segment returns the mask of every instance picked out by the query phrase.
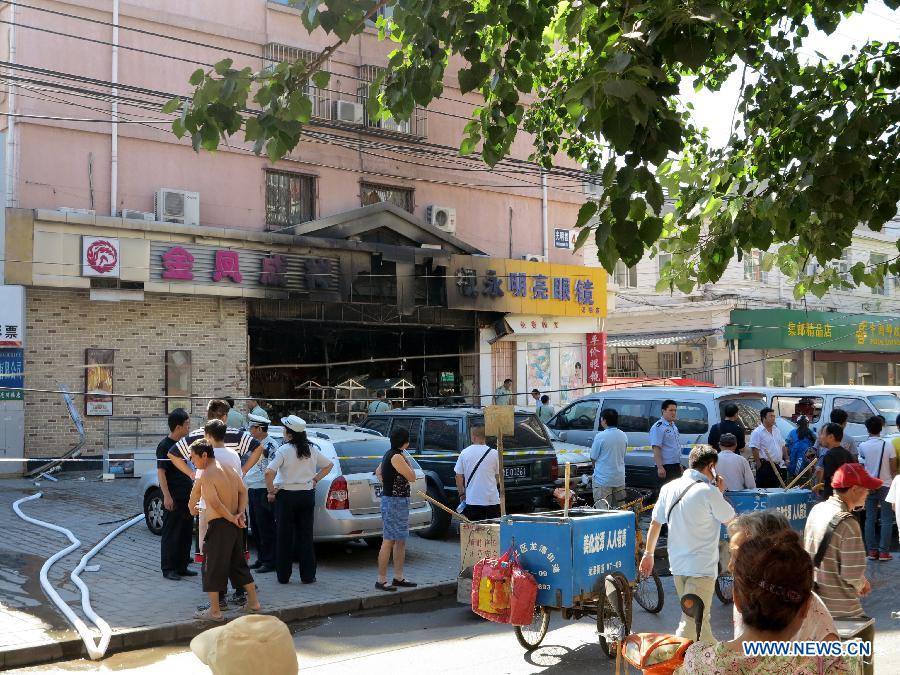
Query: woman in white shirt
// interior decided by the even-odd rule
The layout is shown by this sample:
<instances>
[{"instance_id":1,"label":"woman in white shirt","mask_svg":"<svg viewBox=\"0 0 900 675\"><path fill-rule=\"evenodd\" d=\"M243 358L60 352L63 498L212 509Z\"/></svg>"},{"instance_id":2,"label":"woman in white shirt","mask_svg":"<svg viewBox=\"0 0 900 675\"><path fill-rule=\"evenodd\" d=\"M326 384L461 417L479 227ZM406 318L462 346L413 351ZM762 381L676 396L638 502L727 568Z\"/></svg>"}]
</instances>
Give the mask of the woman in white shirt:
<instances>
[{"instance_id":1,"label":"woman in white shirt","mask_svg":"<svg viewBox=\"0 0 900 675\"><path fill-rule=\"evenodd\" d=\"M275 503L276 530L276 572L279 583L286 584L290 580L295 539L300 553L299 571L302 584L315 583L316 563L313 541L316 484L331 471L334 465L317 450L307 439L305 421L294 414L281 419L284 429L285 444L276 451L266 470L265 476L269 501ZM275 487L276 476L278 483Z\"/></svg>"}]
</instances>

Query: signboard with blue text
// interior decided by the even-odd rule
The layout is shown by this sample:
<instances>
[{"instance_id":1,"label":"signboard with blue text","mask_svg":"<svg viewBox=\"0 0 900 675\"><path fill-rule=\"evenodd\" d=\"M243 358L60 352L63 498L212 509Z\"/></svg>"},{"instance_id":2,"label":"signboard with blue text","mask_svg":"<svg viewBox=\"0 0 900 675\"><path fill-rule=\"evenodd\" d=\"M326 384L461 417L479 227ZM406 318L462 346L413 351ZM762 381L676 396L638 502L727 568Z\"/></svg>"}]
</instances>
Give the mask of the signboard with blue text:
<instances>
[{"instance_id":1,"label":"signboard with blue text","mask_svg":"<svg viewBox=\"0 0 900 675\"><path fill-rule=\"evenodd\" d=\"M522 315L588 317L604 318L607 312L606 273L602 268L550 263L460 255L454 255L451 259L447 276L447 300L449 309L457 309L500 312Z\"/></svg>"},{"instance_id":2,"label":"signboard with blue text","mask_svg":"<svg viewBox=\"0 0 900 675\"><path fill-rule=\"evenodd\" d=\"M24 349L0 349L0 401L23 400L24 374Z\"/></svg>"},{"instance_id":3,"label":"signboard with blue text","mask_svg":"<svg viewBox=\"0 0 900 675\"><path fill-rule=\"evenodd\" d=\"M534 576L538 584L537 605L554 607L572 607L579 596L602 591L602 581L608 573L620 572L632 580L636 574L635 551L635 519L633 513L626 511L599 512L571 510L568 519L563 518L561 511L537 515L509 515L500 520L500 551L504 552L513 546L523 567Z\"/></svg>"},{"instance_id":4,"label":"signboard with blue text","mask_svg":"<svg viewBox=\"0 0 900 675\"><path fill-rule=\"evenodd\" d=\"M780 488L754 489L734 491L727 491L723 494L739 515L750 512L771 509L779 512L787 518L793 529L802 533L805 527L808 513L812 499L812 494L810 490L802 489L793 489L786 491ZM727 539L727 531L723 525L722 530L722 539Z\"/></svg>"}]
</instances>

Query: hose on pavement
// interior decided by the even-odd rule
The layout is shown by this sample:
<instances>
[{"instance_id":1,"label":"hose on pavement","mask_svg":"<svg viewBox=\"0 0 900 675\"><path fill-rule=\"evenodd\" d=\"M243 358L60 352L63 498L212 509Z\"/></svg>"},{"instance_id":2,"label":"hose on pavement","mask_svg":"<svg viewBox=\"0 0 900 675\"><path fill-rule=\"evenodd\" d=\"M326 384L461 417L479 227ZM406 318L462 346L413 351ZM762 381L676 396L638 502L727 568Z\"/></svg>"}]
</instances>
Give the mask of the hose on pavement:
<instances>
[{"instance_id":1,"label":"hose on pavement","mask_svg":"<svg viewBox=\"0 0 900 675\"><path fill-rule=\"evenodd\" d=\"M53 564L81 546L81 542L66 528L25 515L20 508L21 503L41 498L42 491L18 500L11 505L16 514L26 522L55 531L66 536L71 544L47 559L40 571L40 583L45 592L78 632L92 660L99 660L104 656L109 644L112 632L110 626L94 612L90 604L90 596L88 588L79 575L85 568L89 560L95 555L120 533L143 519L143 515L136 516L114 530L83 556L78 565L69 576L82 593L82 609L86 617L100 629L100 640L97 644L91 630L62 599L50 583L48 577L48 573Z\"/></svg>"}]
</instances>

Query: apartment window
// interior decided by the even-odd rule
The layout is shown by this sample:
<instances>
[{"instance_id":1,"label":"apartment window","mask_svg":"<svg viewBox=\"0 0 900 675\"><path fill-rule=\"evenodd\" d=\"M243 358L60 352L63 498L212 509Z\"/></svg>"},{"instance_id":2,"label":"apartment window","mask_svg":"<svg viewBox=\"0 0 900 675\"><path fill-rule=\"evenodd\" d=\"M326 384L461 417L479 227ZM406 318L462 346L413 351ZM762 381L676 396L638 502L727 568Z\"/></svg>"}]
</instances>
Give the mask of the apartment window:
<instances>
[{"instance_id":1,"label":"apartment window","mask_svg":"<svg viewBox=\"0 0 900 675\"><path fill-rule=\"evenodd\" d=\"M658 267L658 276L661 280L665 267L672 261L672 254L668 253L660 253L657 255Z\"/></svg>"},{"instance_id":2,"label":"apartment window","mask_svg":"<svg viewBox=\"0 0 900 675\"><path fill-rule=\"evenodd\" d=\"M767 273L762 268L762 260L763 252L754 250L744 256L743 262L744 264L744 272L743 276L744 280L761 282L765 283L767 280Z\"/></svg>"},{"instance_id":3,"label":"apartment window","mask_svg":"<svg viewBox=\"0 0 900 675\"><path fill-rule=\"evenodd\" d=\"M268 231L290 227L311 220L315 217L315 177L299 174L275 171L266 171L266 226Z\"/></svg>"},{"instance_id":4,"label":"apartment window","mask_svg":"<svg viewBox=\"0 0 900 675\"><path fill-rule=\"evenodd\" d=\"M888 257L884 254L876 253L871 253L869 259L870 271L874 271L874 267L887 262ZM882 284L872 287L872 294L882 296L887 295L887 287L888 279L886 277Z\"/></svg>"},{"instance_id":5,"label":"apartment window","mask_svg":"<svg viewBox=\"0 0 900 675\"><path fill-rule=\"evenodd\" d=\"M365 206L382 202L390 202L411 213L413 212L413 189L365 183L361 183L361 205Z\"/></svg>"},{"instance_id":6,"label":"apartment window","mask_svg":"<svg viewBox=\"0 0 900 675\"><path fill-rule=\"evenodd\" d=\"M611 375L621 377L636 377L640 376L640 367L638 355L633 353L616 353L612 355L612 362Z\"/></svg>"},{"instance_id":7,"label":"apartment window","mask_svg":"<svg viewBox=\"0 0 900 675\"><path fill-rule=\"evenodd\" d=\"M627 267L624 262L620 261L616 264L615 273L615 278L617 285L621 288L637 288L637 270L636 266Z\"/></svg>"}]
</instances>

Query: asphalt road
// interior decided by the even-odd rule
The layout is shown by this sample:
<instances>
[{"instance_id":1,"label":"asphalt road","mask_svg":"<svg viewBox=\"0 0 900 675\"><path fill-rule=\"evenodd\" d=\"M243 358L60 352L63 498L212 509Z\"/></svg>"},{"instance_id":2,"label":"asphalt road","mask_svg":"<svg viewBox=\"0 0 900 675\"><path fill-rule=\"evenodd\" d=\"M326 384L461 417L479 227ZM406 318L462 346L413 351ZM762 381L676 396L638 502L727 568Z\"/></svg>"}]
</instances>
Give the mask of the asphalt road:
<instances>
[{"instance_id":1,"label":"asphalt road","mask_svg":"<svg viewBox=\"0 0 900 675\"><path fill-rule=\"evenodd\" d=\"M348 672L388 672L420 675L424 672L471 673L475 667L480 672L520 674L529 673L615 673L614 664L601 652L592 621L563 622L558 615L552 616L549 633L540 649L528 654L519 646L510 627L488 623L477 617L467 608L448 599L327 618L292 626L301 671L325 675L344 675ZM12 672L125 672L140 675L182 673L210 673L185 646L150 649L115 655L98 664L82 661L38 667ZM890 619L890 608L900 609L896 585L887 585L884 576L875 575L881 583L879 592L867 602L867 610L878 617L878 632L876 640L877 673L892 673L900 655L900 620ZM635 605L633 630L671 632L677 623L677 610L671 578L665 578L666 604L660 614L651 616ZM730 638L732 610L714 599L712 620L716 636L721 639Z\"/></svg>"}]
</instances>

